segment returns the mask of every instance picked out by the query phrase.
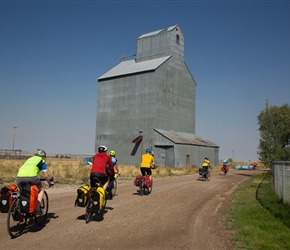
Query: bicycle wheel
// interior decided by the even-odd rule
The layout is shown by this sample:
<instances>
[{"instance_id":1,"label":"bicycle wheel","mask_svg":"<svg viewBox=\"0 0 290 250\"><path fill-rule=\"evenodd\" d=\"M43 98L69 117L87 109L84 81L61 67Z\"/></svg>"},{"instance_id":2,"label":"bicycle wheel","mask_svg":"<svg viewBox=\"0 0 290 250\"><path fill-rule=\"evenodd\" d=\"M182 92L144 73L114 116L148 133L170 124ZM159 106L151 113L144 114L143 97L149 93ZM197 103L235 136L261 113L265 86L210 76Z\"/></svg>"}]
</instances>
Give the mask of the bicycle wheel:
<instances>
[{"instance_id":1,"label":"bicycle wheel","mask_svg":"<svg viewBox=\"0 0 290 250\"><path fill-rule=\"evenodd\" d=\"M49 204L48 196L46 191L44 191L44 193L40 206L42 210L42 214L37 215L36 213L35 215L35 223L40 226L44 223L47 217Z\"/></svg>"},{"instance_id":2,"label":"bicycle wheel","mask_svg":"<svg viewBox=\"0 0 290 250\"><path fill-rule=\"evenodd\" d=\"M142 196L143 195L145 191L144 184L144 179L142 178L140 179L139 194Z\"/></svg>"},{"instance_id":3,"label":"bicycle wheel","mask_svg":"<svg viewBox=\"0 0 290 250\"><path fill-rule=\"evenodd\" d=\"M7 228L9 235L13 238L17 237L21 235L26 225L27 220L24 214L20 212L20 200L21 199L17 198L15 199L14 199L9 209L7 219Z\"/></svg>"},{"instance_id":4,"label":"bicycle wheel","mask_svg":"<svg viewBox=\"0 0 290 250\"><path fill-rule=\"evenodd\" d=\"M114 182L114 184L111 190L112 197L114 197L116 193L117 187L117 181L115 178L113 182Z\"/></svg>"},{"instance_id":5,"label":"bicycle wheel","mask_svg":"<svg viewBox=\"0 0 290 250\"><path fill-rule=\"evenodd\" d=\"M91 198L89 196L86 207L85 208L85 219L86 223L89 223L91 220L93 215L92 206Z\"/></svg>"},{"instance_id":6,"label":"bicycle wheel","mask_svg":"<svg viewBox=\"0 0 290 250\"><path fill-rule=\"evenodd\" d=\"M204 169L201 176L202 177L202 181L204 181L206 177L206 174Z\"/></svg>"},{"instance_id":7,"label":"bicycle wheel","mask_svg":"<svg viewBox=\"0 0 290 250\"><path fill-rule=\"evenodd\" d=\"M210 171L208 171L207 180L210 181L211 175Z\"/></svg>"},{"instance_id":8,"label":"bicycle wheel","mask_svg":"<svg viewBox=\"0 0 290 250\"><path fill-rule=\"evenodd\" d=\"M151 185L148 189L147 187L148 193L149 195L152 191L153 182L153 178L151 181Z\"/></svg>"}]
</instances>

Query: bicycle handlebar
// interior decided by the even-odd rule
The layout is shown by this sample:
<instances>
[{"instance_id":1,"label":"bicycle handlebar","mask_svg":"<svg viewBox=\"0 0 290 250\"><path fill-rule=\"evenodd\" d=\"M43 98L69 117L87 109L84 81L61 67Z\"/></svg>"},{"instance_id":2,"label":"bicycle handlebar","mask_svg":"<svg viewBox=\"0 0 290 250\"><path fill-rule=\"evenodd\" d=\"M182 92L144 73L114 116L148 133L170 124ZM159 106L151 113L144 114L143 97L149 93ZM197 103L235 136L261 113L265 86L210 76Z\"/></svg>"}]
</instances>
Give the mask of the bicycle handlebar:
<instances>
[{"instance_id":1,"label":"bicycle handlebar","mask_svg":"<svg viewBox=\"0 0 290 250\"><path fill-rule=\"evenodd\" d=\"M49 187L54 186L54 179L52 176L50 179ZM40 178L41 181L46 181L46 178Z\"/></svg>"}]
</instances>

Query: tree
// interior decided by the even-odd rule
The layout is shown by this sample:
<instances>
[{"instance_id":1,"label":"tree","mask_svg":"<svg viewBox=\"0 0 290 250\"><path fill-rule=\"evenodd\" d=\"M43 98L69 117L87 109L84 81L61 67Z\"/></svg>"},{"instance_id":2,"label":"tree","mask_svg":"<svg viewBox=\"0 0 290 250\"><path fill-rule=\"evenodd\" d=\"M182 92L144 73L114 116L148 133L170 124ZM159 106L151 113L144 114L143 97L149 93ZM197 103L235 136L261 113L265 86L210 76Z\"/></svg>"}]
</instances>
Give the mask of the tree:
<instances>
[{"instance_id":1,"label":"tree","mask_svg":"<svg viewBox=\"0 0 290 250\"><path fill-rule=\"evenodd\" d=\"M276 106L270 106L267 99L265 110L261 111L258 117L258 121L260 134L260 141L258 150L259 160L263 162L266 166L271 166L274 161L290 161L290 108L288 104L285 104L280 107Z\"/></svg>"}]
</instances>

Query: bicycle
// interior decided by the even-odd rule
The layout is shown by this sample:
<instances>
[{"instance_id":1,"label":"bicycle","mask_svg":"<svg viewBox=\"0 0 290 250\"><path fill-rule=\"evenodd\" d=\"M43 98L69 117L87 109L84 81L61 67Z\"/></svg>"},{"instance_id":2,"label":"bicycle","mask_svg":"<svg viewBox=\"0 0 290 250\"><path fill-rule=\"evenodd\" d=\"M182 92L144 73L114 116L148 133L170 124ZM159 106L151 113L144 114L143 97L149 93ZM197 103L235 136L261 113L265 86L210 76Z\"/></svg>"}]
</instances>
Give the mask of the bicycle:
<instances>
[{"instance_id":1,"label":"bicycle","mask_svg":"<svg viewBox=\"0 0 290 250\"><path fill-rule=\"evenodd\" d=\"M87 202L85 209L85 219L86 223L89 223L91 221L94 214L101 215L103 214L106 206L107 200L107 195L104 189L103 204L103 205L100 209L100 202L93 199L93 194L96 193L96 189L100 187L103 187L102 182L96 177L93 178L94 183L94 187L91 187L88 193L88 197Z\"/></svg>"},{"instance_id":2,"label":"bicycle","mask_svg":"<svg viewBox=\"0 0 290 250\"><path fill-rule=\"evenodd\" d=\"M139 194L142 196L147 193L148 194L150 194L152 191L153 181L153 177L151 180L151 182L149 178L149 177L146 172L145 175L146 176L141 176L140 179ZM149 167L152 169L156 169L157 167L157 165ZM150 182L150 183L148 187L148 182Z\"/></svg>"},{"instance_id":3,"label":"bicycle","mask_svg":"<svg viewBox=\"0 0 290 250\"><path fill-rule=\"evenodd\" d=\"M207 172L209 173L206 173L206 170L203 166L202 171L202 175L201 176L203 181L207 180L210 181L211 175L210 170L209 172L209 168Z\"/></svg>"},{"instance_id":4,"label":"bicycle","mask_svg":"<svg viewBox=\"0 0 290 250\"><path fill-rule=\"evenodd\" d=\"M144 176L141 176L140 180L139 193L142 196L146 194L146 193L149 194L152 192L153 180L152 178L151 183L150 187L149 188L147 183L149 178L149 176L147 174ZM146 177L145 176L148 176L148 178L146 181Z\"/></svg>"},{"instance_id":5,"label":"bicycle","mask_svg":"<svg viewBox=\"0 0 290 250\"><path fill-rule=\"evenodd\" d=\"M29 213L21 212L20 205L20 190L17 191L12 193L11 195L13 200L8 212L7 219L7 230L11 238L15 238L21 235L23 232L26 226L30 221L34 221L36 225L40 226L43 225L47 217L49 204L48 195L46 191L44 191L44 195L41 202L40 208L41 208L43 213L41 214L37 214L36 211L36 207L32 213ZM42 181L46 181L45 177L40 179ZM53 182L53 176L49 181ZM49 186L53 186L53 183L52 185Z\"/></svg>"}]
</instances>

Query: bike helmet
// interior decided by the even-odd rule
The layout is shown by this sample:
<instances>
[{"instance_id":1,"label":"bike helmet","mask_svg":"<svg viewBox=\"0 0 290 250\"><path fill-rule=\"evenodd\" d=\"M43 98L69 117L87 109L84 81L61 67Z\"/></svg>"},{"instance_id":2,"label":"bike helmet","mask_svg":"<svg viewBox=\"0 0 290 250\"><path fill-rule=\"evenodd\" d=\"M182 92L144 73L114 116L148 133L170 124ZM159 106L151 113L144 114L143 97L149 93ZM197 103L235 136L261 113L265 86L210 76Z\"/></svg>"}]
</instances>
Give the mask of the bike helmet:
<instances>
[{"instance_id":1,"label":"bike helmet","mask_svg":"<svg viewBox=\"0 0 290 250\"><path fill-rule=\"evenodd\" d=\"M37 149L35 153L36 156L45 157L46 157L46 152L45 151L41 149Z\"/></svg>"},{"instance_id":2,"label":"bike helmet","mask_svg":"<svg viewBox=\"0 0 290 250\"><path fill-rule=\"evenodd\" d=\"M151 153L153 151L149 148L147 148L146 151L146 153Z\"/></svg>"},{"instance_id":3,"label":"bike helmet","mask_svg":"<svg viewBox=\"0 0 290 250\"><path fill-rule=\"evenodd\" d=\"M116 152L113 150L112 149L109 153L110 156L116 156Z\"/></svg>"},{"instance_id":4,"label":"bike helmet","mask_svg":"<svg viewBox=\"0 0 290 250\"><path fill-rule=\"evenodd\" d=\"M98 152L106 152L107 151L107 147L103 145L102 145L98 147Z\"/></svg>"}]
</instances>

